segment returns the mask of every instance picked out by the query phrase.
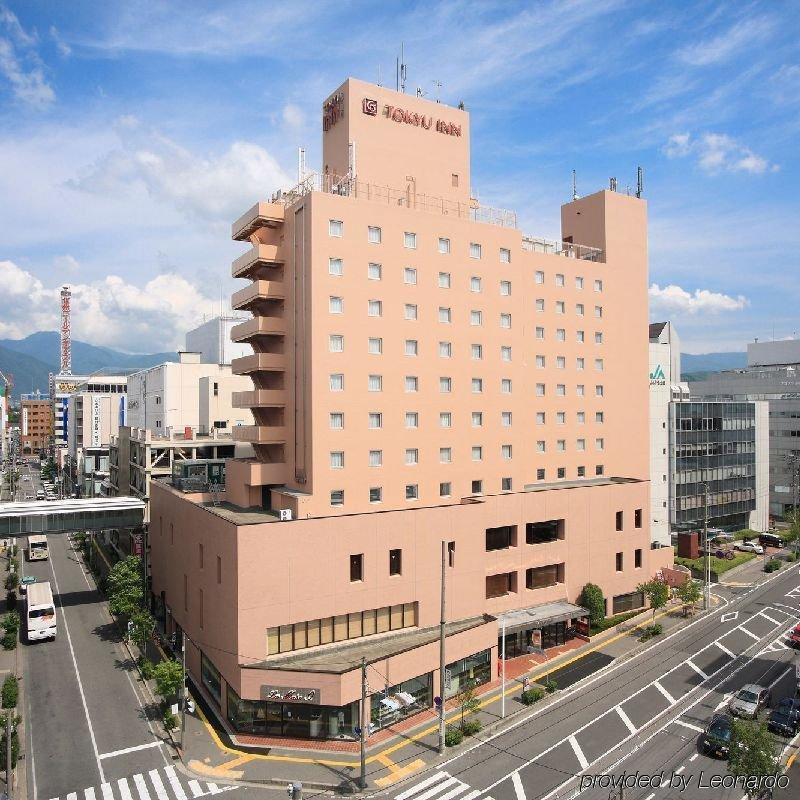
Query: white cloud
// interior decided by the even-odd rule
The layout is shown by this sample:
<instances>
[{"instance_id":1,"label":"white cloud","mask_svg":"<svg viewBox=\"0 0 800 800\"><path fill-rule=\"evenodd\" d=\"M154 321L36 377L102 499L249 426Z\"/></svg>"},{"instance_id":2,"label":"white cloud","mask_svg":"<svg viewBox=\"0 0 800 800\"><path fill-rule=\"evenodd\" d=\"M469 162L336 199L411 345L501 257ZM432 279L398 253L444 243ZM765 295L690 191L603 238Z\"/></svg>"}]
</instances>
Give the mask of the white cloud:
<instances>
[{"instance_id":1,"label":"white cloud","mask_svg":"<svg viewBox=\"0 0 800 800\"><path fill-rule=\"evenodd\" d=\"M53 262L53 266L57 273L69 272L74 273L80 269L80 265L77 259L71 255L67 254L54 257Z\"/></svg>"},{"instance_id":2,"label":"white cloud","mask_svg":"<svg viewBox=\"0 0 800 800\"><path fill-rule=\"evenodd\" d=\"M725 31L705 40L693 43L682 48L677 52L678 59L687 64L700 67L718 64L740 55L744 51L757 45L762 41L773 31L774 25L772 20L767 18L752 18L738 22Z\"/></svg>"},{"instance_id":3,"label":"white cloud","mask_svg":"<svg viewBox=\"0 0 800 800\"><path fill-rule=\"evenodd\" d=\"M70 283L72 294L72 329L74 338L123 350L164 351L183 346L185 332L197 324L201 313L211 307L213 302L182 276L166 272L137 287L116 274L88 283ZM4 316L0 331L5 338L22 338L36 331L57 329L60 309L59 297L62 280L52 287L45 286L41 280L11 261L0 261L0 282L8 299L4 306Z\"/></svg>"},{"instance_id":4,"label":"white cloud","mask_svg":"<svg viewBox=\"0 0 800 800\"><path fill-rule=\"evenodd\" d=\"M672 284L662 287L654 283L650 286L649 293L651 304L651 310L672 313L695 315L700 312L709 313L715 313L727 311L742 311L750 302L742 295L735 297L703 289L698 289L691 293L679 286Z\"/></svg>"},{"instance_id":5,"label":"white cloud","mask_svg":"<svg viewBox=\"0 0 800 800\"><path fill-rule=\"evenodd\" d=\"M49 32L52 39L60 55L65 58L71 55L71 49L67 43L62 39L56 27L51 25Z\"/></svg>"},{"instance_id":6,"label":"white cloud","mask_svg":"<svg viewBox=\"0 0 800 800\"><path fill-rule=\"evenodd\" d=\"M767 171L779 171L779 166L770 162L733 138L726 134L709 132L695 138L689 133L672 134L662 149L667 158L682 158L691 155L695 156L699 167L704 171L713 174L725 171L734 172L746 172L750 174L761 174Z\"/></svg>"},{"instance_id":7,"label":"white cloud","mask_svg":"<svg viewBox=\"0 0 800 800\"><path fill-rule=\"evenodd\" d=\"M55 99L55 93L45 78L43 66L39 57L35 50L36 38L25 31L14 14L4 6L0 6L0 31L5 31L5 35L0 37L0 76L6 79L15 98L22 103L36 109L41 109L51 104Z\"/></svg>"},{"instance_id":8,"label":"white cloud","mask_svg":"<svg viewBox=\"0 0 800 800\"><path fill-rule=\"evenodd\" d=\"M283 122L288 126L294 128L301 128L305 123L305 115L300 107L292 103L288 103L283 107L282 114Z\"/></svg>"}]
</instances>

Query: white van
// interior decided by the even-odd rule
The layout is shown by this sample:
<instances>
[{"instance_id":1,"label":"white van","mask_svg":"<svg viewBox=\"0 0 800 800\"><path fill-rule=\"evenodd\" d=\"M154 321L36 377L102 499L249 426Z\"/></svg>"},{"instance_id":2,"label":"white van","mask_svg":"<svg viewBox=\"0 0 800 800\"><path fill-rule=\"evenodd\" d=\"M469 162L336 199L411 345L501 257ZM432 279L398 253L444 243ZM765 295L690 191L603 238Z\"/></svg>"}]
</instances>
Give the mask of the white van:
<instances>
[{"instance_id":1,"label":"white van","mask_svg":"<svg viewBox=\"0 0 800 800\"><path fill-rule=\"evenodd\" d=\"M43 534L31 534L28 538L28 550L27 548L28 561L47 560L49 557L48 543L47 536Z\"/></svg>"},{"instance_id":2,"label":"white van","mask_svg":"<svg viewBox=\"0 0 800 800\"><path fill-rule=\"evenodd\" d=\"M55 639L57 631L57 626L55 606L49 581L29 585L26 594L26 611L25 615L27 638L28 642L44 639Z\"/></svg>"}]
</instances>

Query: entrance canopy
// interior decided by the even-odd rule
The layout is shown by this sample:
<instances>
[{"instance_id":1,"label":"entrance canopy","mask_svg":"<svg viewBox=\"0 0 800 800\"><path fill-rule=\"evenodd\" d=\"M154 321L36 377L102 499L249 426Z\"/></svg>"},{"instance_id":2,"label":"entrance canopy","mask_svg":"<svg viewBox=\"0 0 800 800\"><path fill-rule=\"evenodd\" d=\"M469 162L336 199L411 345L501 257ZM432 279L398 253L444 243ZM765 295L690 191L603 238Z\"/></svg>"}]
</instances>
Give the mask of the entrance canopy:
<instances>
[{"instance_id":1,"label":"entrance canopy","mask_svg":"<svg viewBox=\"0 0 800 800\"><path fill-rule=\"evenodd\" d=\"M507 634L519 631L540 628L548 625L588 616L590 612L584 608L565 601L554 602L542 604L524 609L515 610L503 613L497 615L498 629L502 629L504 622Z\"/></svg>"}]
</instances>

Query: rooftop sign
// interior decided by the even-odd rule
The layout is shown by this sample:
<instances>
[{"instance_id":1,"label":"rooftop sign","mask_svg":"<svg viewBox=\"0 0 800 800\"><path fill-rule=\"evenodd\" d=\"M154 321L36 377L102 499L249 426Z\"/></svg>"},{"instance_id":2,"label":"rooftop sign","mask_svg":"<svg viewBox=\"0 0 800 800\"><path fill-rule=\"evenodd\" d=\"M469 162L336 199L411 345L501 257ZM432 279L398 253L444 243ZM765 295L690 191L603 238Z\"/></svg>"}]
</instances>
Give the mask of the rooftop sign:
<instances>
[{"instance_id":1,"label":"rooftop sign","mask_svg":"<svg viewBox=\"0 0 800 800\"><path fill-rule=\"evenodd\" d=\"M385 104L381 114L388 119L397 123L411 125L428 130L432 129L443 134L458 137L462 136L462 125L440 119L434 120L432 116L423 114L396 106ZM378 104L376 100L365 97L362 101L362 110L364 114L371 116L378 116Z\"/></svg>"}]
</instances>

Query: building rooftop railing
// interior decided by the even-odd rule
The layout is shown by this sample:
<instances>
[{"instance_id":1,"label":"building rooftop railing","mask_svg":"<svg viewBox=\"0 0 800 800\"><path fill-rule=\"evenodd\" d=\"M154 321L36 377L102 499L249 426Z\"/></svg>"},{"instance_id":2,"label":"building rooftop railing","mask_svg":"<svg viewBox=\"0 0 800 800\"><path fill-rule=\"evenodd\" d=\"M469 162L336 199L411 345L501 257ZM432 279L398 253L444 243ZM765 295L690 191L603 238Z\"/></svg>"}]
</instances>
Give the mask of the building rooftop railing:
<instances>
[{"instance_id":1,"label":"building rooftop railing","mask_svg":"<svg viewBox=\"0 0 800 800\"><path fill-rule=\"evenodd\" d=\"M523 236L522 247L524 251L553 254L575 259L599 262L604 261L604 255L602 249L574 243L547 239L536 237Z\"/></svg>"}]
</instances>

